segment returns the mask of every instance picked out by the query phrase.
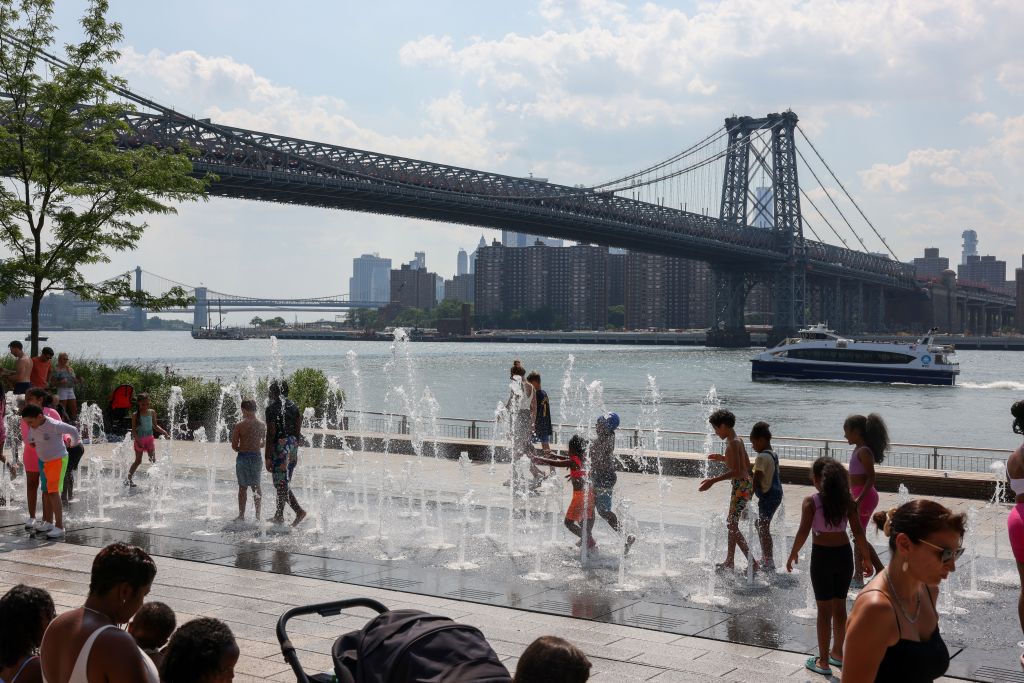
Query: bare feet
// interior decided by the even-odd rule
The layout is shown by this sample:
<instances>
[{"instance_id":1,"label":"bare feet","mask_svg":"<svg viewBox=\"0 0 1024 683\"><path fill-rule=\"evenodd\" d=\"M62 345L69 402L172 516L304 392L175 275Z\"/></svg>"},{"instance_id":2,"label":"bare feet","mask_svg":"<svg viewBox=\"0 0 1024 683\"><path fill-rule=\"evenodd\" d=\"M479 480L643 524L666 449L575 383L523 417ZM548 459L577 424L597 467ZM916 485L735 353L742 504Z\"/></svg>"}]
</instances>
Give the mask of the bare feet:
<instances>
[{"instance_id":1,"label":"bare feet","mask_svg":"<svg viewBox=\"0 0 1024 683\"><path fill-rule=\"evenodd\" d=\"M630 550L632 545L635 543L636 539L634 535L628 535L626 539L624 551L624 556L628 554Z\"/></svg>"},{"instance_id":2,"label":"bare feet","mask_svg":"<svg viewBox=\"0 0 1024 683\"><path fill-rule=\"evenodd\" d=\"M244 515L241 515L241 514L233 520L237 522L244 521Z\"/></svg>"},{"instance_id":3,"label":"bare feet","mask_svg":"<svg viewBox=\"0 0 1024 683\"><path fill-rule=\"evenodd\" d=\"M307 515L306 511L302 510L297 514L295 519L292 524L293 527L297 527L306 517Z\"/></svg>"},{"instance_id":4,"label":"bare feet","mask_svg":"<svg viewBox=\"0 0 1024 683\"><path fill-rule=\"evenodd\" d=\"M734 564L731 562L724 562L715 565L716 571L724 571L728 570L730 571L734 570Z\"/></svg>"}]
</instances>

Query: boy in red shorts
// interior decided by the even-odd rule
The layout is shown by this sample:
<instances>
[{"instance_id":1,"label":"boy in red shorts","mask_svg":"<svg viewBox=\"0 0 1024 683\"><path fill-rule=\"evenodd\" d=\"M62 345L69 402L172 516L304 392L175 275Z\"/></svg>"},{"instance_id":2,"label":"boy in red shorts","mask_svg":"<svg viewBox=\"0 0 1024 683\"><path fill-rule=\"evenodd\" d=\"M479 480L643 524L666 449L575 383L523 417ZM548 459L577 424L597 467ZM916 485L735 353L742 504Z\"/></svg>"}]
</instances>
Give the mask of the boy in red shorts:
<instances>
[{"instance_id":1,"label":"boy in red shorts","mask_svg":"<svg viewBox=\"0 0 1024 683\"><path fill-rule=\"evenodd\" d=\"M568 455L533 456L532 460L537 464L555 467L567 467L573 491L573 496L564 520L565 526L583 541L583 524L586 524L589 549L597 549L592 533L595 520L595 498L593 486L588 483L584 462L589 444L579 435L574 435L568 445Z\"/></svg>"}]
</instances>

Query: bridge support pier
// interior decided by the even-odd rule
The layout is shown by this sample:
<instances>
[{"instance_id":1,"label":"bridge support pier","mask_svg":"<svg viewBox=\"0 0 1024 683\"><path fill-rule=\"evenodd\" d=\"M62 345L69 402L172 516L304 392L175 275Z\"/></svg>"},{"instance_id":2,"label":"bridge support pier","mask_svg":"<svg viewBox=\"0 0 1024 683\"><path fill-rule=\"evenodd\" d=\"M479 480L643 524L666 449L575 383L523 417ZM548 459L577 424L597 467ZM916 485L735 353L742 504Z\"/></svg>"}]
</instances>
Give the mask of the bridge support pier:
<instances>
[{"instance_id":1,"label":"bridge support pier","mask_svg":"<svg viewBox=\"0 0 1024 683\"><path fill-rule=\"evenodd\" d=\"M141 307L133 306L131 309L131 329L135 331L141 331L145 330L146 316L145 312ZM137 293L142 291L142 269L138 265L135 270L135 290Z\"/></svg>"},{"instance_id":2,"label":"bridge support pier","mask_svg":"<svg viewBox=\"0 0 1024 683\"><path fill-rule=\"evenodd\" d=\"M747 289L746 273L736 270L720 268L714 270L714 319L712 327L707 332L706 345L713 347L744 347L750 345L750 336L745 327L744 312Z\"/></svg>"},{"instance_id":3,"label":"bridge support pier","mask_svg":"<svg viewBox=\"0 0 1024 683\"><path fill-rule=\"evenodd\" d=\"M208 318L209 316L208 291L207 287L196 287L194 291L195 301L193 315L193 328L200 329L208 326L209 322Z\"/></svg>"}]
</instances>

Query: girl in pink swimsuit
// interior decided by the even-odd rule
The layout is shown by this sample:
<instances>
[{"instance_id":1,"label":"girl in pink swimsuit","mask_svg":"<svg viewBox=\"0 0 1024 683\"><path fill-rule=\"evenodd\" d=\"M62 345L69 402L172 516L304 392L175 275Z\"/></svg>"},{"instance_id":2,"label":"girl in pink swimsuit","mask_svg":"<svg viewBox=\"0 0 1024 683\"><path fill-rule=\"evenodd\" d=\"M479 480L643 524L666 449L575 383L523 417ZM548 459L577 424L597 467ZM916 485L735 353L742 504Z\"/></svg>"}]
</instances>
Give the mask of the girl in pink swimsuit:
<instances>
[{"instance_id":1,"label":"girl in pink swimsuit","mask_svg":"<svg viewBox=\"0 0 1024 683\"><path fill-rule=\"evenodd\" d=\"M1015 505L1008 515L1008 529L1010 544L1017 566L1022 586L1018 601L1018 618L1024 631L1024 445L1020 445L1010 456L1007 462L1007 471L1011 488L1015 495ZM1014 418L1013 429L1016 434L1024 434L1024 399L1013 404L1010 411ZM1021 664L1024 668L1024 655L1022 655Z\"/></svg>"},{"instance_id":2,"label":"girl in pink swimsuit","mask_svg":"<svg viewBox=\"0 0 1024 683\"><path fill-rule=\"evenodd\" d=\"M862 528L866 528L879 502L879 496L875 486L875 465L883 463L885 451L889 448L890 441L887 428L881 417L875 413L866 416L860 415L850 415L843 424L845 439L854 447L850 457L849 468L851 494L858 510ZM861 572L862 562L857 551L855 559L855 571L853 585L859 588L863 586L864 577ZM871 547L871 561L877 572L885 567Z\"/></svg>"}]
</instances>

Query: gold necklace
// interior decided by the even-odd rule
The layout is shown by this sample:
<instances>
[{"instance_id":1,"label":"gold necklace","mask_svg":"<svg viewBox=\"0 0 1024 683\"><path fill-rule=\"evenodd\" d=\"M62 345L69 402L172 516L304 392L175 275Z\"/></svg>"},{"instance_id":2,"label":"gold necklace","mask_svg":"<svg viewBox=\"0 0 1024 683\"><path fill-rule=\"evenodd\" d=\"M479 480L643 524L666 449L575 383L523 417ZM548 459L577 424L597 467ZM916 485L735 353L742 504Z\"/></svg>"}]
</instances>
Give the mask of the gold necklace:
<instances>
[{"instance_id":1,"label":"gold necklace","mask_svg":"<svg viewBox=\"0 0 1024 683\"><path fill-rule=\"evenodd\" d=\"M909 625L914 625L917 621L920 615L921 609L921 600L919 590L917 593L917 605L914 617L911 617L906 610L899 596L891 579L890 571L887 567L885 571L886 576L886 580L895 601Z\"/></svg>"}]
</instances>

